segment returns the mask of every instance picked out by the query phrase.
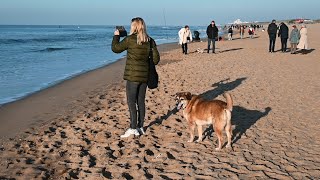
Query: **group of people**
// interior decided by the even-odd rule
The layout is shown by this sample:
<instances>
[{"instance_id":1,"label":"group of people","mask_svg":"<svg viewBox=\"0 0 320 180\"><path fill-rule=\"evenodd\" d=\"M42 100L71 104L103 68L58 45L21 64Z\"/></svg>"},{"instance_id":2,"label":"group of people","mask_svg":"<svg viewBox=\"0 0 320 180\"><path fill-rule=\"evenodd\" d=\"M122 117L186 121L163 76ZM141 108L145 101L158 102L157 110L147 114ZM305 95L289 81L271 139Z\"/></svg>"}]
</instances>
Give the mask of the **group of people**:
<instances>
[{"instance_id":1,"label":"group of people","mask_svg":"<svg viewBox=\"0 0 320 180\"><path fill-rule=\"evenodd\" d=\"M289 38L291 46L291 53L296 54L298 49L304 50L308 49L307 36L307 29L305 25L302 25L300 31L298 30L296 25L292 25L292 29L289 37L289 29L286 24L282 22L277 26L275 20L272 20L268 27L267 31L269 36L269 52L274 54L275 50L275 44L277 36L281 38L281 51L286 53L287 49L287 42ZM188 47L187 43L192 41L192 34L188 25L184 26L186 27L181 28L178 33L179 37L179 44L181 45L183 54L188 54ZM215 24L215 21L212 21L210 25L208 26L206 31L208 39L208 45L207 52L208 54L212 43L212 53L215 53L215 41L218 40L218 29ZM246 28L243 24L239 26L240 37L242 40ZM251 25L248 30L249 35L252 39L255 33L255 28ZM228 40L232 40L233 30L231 25L228 30Z\"/></svg>"},{"instance_id":2,"label":"group of people","mask_svg":"<svg viewBox=\"0 0 320 180\"><path fill-rule=\"evenodd\" d=\"M252 39L255 33L255 29L258 27L259 27L261 26L256 26L250 25L248 29L248 33L250 38ZM242 39L243 39L245 33L245 29L248 27L244 25L239 25L241 26L237 26L239 30L241 40ZM228 40L232 40L233 38L232 39L233 33L233 29L231 25L228 30Z\"/></svg>"},{"instance_id":3,"label":"group of people","mask_svg":"<svg viewBox=\"0 0 320 180\"><path fill-rule=\"evenodd\" d=\"M301 25L301 29L299 31L296 25L292 25L292 29L289 37L289 29L288 27L285 23L281 22L278 27L276 24L276 20L272 20L268 27L269 43L269 52L274 54L275 50L275 46L276 38L277 36L281 38L281 51L283 52L287 52L287 43L288 39L289 39L291 46L291 54L295 54L297 53L297 49L301 49L302 53L306 50L308 49L307 33L307 29L305 24Z\"/></svg>"}]
</instances>

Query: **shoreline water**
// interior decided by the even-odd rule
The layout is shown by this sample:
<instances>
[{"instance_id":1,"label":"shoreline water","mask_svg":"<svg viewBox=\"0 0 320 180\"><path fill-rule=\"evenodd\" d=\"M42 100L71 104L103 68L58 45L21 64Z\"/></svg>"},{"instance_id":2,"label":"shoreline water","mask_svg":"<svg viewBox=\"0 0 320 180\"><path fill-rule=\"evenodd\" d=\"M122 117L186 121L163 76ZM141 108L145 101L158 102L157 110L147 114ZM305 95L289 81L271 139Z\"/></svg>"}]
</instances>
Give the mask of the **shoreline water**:
<instances>
[{"instance_id":1,"label":"shoreline water","mask_svg":"<svg viewBox=\"0 0 320 180\"><path fill-rule=\"evenodd\" d=\"M62 26L61 28L57 26L0 26L0 47L3 51L0 56L1 61L0 65L1 69L0 83L3 85L0 91L0 104L3 104L15 101L33 93L51 86L69 78L100 67L113 62L125 55L112 53L110 47L113 34L114 26L82 26L79 28L76 26ZM174 26L166 28L158 26L149 26L149 32L159 45L165 43L178 42L177 37L178 27ZM204 27L194 27L194 30L204 31ZM205 34L201 33L202 37Z\"/></svg>"},{"instance_id":2,"label":"shoreline water","mask_svg":"<svg viewBox=\"0 0 320 180\"><path fill-rule=\"evenodd\" d=\"M123 79L123 73L126 57L124 57L104 66L78 74L69 78L62 80L50 86L29 94L18 99L18 100L0 105L0 122L2 125L0 128L0 142L8 138L11 138L30 128L36 128L49 122L64 117L67 113L65 108L78 99L82 99L78 97L87 98L85 94L91 94L91 92L98 88L104 88L108 89L111 84L121 83ZM181 47L176 43L166 43L158 45L159 53L164 53L170 50ZM82 84L87 83L87 87ZM160 62L160 65L165 62Z\"/></svg>"}]
</instances>

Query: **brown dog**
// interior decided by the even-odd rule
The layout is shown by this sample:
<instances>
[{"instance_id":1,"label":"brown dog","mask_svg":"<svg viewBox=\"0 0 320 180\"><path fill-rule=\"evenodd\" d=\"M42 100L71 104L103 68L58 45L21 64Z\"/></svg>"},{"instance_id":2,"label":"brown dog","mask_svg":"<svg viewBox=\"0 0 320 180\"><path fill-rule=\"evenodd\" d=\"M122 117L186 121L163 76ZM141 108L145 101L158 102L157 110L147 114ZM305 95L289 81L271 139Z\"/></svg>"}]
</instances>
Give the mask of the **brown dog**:
<instances>
[{"instance_id":1,"label":"brown dog","mask_svg":"<svg viewBox=\"0 0 320 180\"><path fill-rule=\"evenodd\" d=\"M227 134L228 142L227 147L231 147L231 138L232 134L231 125L231 113L233 105L233 101L231 96L229 93L225 93L224 96L226 98L226 102L218 100L214 100L208 101L203 99L197 95L193 95L189 92L181 92L176 94L176 99L178 103L177 106L178 111L181 107L183 110L183 116L187 120L190 131L190 140L187 142L193 142L194 138L194 132L195 126L197 124L199 137L198 142L202 141L202 125L211 124L214 126L214 130L218 138L219 146L215 149L220 151L222 144L222 132L224 128Z\"/></svg>"}]
</instances>

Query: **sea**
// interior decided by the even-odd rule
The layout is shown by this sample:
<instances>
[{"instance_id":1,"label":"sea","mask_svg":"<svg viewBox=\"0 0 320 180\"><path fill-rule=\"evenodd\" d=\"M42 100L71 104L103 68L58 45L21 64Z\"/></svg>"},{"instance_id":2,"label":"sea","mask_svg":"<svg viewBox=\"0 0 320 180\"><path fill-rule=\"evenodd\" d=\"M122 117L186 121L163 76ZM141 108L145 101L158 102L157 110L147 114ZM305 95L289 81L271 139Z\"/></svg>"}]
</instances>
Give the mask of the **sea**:
<instances>
[{"instance_id":1,"label":"sea","mask_svg":"<svg viewBox=\"0 0 320 180\"><path fill-rule=\"evenodd\" d=\"M115 26L106 26L50 25L46 26L40 25L0 25L0 105L18 100L26 96L54 85L60 82L86 72L112 63L125 56L127 53L116 54L111 51L111 43ZM182 26L148 26L148 34L155 40L158 45L166 43L171 43L178 42L178 32ZM191 31L198 31L201 39L206 37L206 26L190 26ZM129 32L131 27L125 25L125 29Z\"/></svg>"}]
</instances>

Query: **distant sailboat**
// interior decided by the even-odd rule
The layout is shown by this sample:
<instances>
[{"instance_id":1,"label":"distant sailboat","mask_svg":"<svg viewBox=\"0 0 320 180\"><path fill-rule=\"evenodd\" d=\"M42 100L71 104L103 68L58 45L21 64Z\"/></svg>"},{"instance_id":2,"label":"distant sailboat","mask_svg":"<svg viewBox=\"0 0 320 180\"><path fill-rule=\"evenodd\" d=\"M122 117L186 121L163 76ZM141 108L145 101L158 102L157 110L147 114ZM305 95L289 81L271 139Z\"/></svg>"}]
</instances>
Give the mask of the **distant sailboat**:
<instances>
[{"instance_id":1,"label":"distant sailboat","mask_svg":"<svg viewBox=\"0 0 320 180\"><path fill-rule=\"evenodd\" d=\"M167 26L165 13L165 9L163 9L163 14L165 26L164 27L165 29L169 28ZM168 36L167 32L165 30L166 34L167 40L169 39Z\"/></svg>"}]
</instances>

